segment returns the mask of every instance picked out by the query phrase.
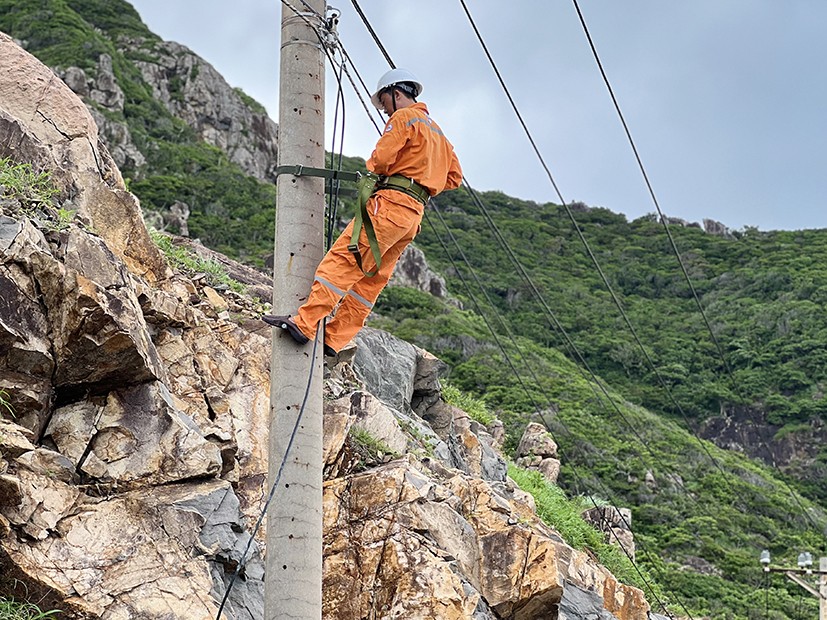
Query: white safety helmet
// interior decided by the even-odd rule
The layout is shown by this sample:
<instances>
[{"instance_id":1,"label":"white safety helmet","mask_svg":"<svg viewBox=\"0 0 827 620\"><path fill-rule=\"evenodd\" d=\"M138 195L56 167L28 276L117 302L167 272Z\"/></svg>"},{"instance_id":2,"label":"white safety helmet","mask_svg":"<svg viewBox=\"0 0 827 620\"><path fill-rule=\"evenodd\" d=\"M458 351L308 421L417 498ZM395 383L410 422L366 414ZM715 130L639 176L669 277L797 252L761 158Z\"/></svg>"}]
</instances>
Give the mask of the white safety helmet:
<instances>
[{"instance_id":1,"label":"white safety helmet","mask_svg":"<svg viewBox=\"0 0 827 620\"><path fill-rule=\"evenodd\" d=\"M415 98L419 96L423 90L423 86L413 74L405 69L397 68L386 72L379 80L375 92L371 97L371 101L376 108L382 110L382 105L379 98L382 91L391 86L396 86L408 94L411 98ZM414 91L410 92L405 83L413 84Z\"/></svg>"}]
</instances>

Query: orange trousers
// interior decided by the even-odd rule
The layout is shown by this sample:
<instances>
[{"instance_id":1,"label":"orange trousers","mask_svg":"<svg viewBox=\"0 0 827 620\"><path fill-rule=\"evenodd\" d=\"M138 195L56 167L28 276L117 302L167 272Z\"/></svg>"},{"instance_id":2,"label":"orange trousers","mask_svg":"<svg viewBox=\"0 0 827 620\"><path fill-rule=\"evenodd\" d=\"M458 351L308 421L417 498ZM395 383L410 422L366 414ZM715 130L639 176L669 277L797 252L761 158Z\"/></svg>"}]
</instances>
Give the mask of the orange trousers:
<instances>
[{"instance_id":1,"label":"orange trousers","mask_svg":"<svg viewBox=\"0 0 827 620\"><path fill-rule=\"evenodd\" d=\"M374 229L381 256L381 267L373 277L366 277L347 248L350 242L353 226L352 220L318 265L308 299L298 310L293 321L310 340L315 337L318 324L341 302L334 316L325 327L325 343L337 351L347 345L363 326L377 298L388 282L400 256L419 231L423 207L416 199L395 190L382 190L370 197L367 207ZM363 227L358 243L365 271L374 271L376 265Z\"/></svg>"}]
</instances>

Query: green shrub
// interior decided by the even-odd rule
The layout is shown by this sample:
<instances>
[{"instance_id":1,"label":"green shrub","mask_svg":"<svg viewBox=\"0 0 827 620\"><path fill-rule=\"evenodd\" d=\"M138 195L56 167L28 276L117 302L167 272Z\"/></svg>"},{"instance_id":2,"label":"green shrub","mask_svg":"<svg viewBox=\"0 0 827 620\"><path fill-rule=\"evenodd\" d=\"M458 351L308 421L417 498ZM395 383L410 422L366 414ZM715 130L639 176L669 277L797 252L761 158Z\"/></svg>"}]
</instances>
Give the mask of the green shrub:
<instances>
[{"instance_id":1,"label":"green shrub","mask_svg":"<svg viewBox=\"0 0 827 620\"><path fill-rule=\"evenodd\" d=\"M474 420L485 426L486 426L495 420L495 416L490 411L483 400L465 393L449 383L445 383L442 387L442 397L448 404L452 405L465 412Z\"/></svg>"},{"instance_id":2,"label":"green shrub","mask_svg":"<svg viewBox=\"0 0 827 620\"><path fill-rule=\"evenodd\" d=\"M509 463L508 474L522 490L531 494L534 498L538 516L548 525L556 529L569 545L580 550L587 550L597 555L600 563L607 567L620 581L644 590L650 597L653 591L658 596L663 596L659 586L639 567L635 568L629 559L618 547L606 543L603 535L582 519L582 503L567 499L562 489L549 483L539 472L526 470Z\"/></svg>"}]
</instances>

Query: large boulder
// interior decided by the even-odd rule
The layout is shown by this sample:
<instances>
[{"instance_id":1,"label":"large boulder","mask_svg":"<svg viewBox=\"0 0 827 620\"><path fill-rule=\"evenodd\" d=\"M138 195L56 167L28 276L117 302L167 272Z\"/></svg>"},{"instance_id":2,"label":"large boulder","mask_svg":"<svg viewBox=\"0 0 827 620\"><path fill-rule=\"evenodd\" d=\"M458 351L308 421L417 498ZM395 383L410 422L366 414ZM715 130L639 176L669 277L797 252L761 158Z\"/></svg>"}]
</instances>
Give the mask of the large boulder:
<instances>
[{"instance_id":1,"label":"large boulder","mask_svg":"<svg viewBox=\"0 0 827 620\"><path fill-rule=\"evenodd\" d=\"M126 190L121 174L98 135L97 126L82 100L51 70L19 46L5 33L0 34L0 157L10 157L14 162L29 163L38 172L48 171L59 189L66 208L77 212L77 217L99 233L113 252L126 263L132 272L156 281L169 273L162 256L150 239L142 220L137 199Z\"/></svg>"},{"instance_id":2,"label":"large boulder","mask_svg":"<svg viewBox=\"0 0 827 620\"><path fill-rule=\"evenodd\" d=\"M409 456L369 472L332 480L325 484L324 541L324 617L345 620L366 618L374 614L390 618L511 618L515 620L556 617L564 600L564 591L571 586L584 602L578 609L579 617L645 619L649 608L640 591L618 583L604 568L591 566L587 555L565 546L558 535L541 523L530 507L520 501L519 494L456 471L430 468Z\"/></svg>"}]
</instances>

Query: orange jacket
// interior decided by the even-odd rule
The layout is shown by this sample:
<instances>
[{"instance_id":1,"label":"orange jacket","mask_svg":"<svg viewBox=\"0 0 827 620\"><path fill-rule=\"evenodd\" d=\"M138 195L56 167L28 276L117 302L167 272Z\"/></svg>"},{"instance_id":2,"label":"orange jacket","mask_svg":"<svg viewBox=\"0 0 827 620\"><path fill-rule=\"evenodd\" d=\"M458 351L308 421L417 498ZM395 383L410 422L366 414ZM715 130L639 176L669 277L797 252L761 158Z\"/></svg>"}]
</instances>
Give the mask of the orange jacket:
<instances>
[{"instance_id":1,"label":"orange jacket","mask_svg":"<svg viewBox=\"0 0 827 620\"><path fill-rule=\"evenodd\" d=\"M367 163L367 168L376 174L389 176L397 174L412 179L424 187L434 196L447 189L453 189L459 186L462 180L462 172L452 145L445 137L439 126L429 117L427 106L420 102L398 110L389 118L384 131Z\"/></svg>"}]
</instances>

